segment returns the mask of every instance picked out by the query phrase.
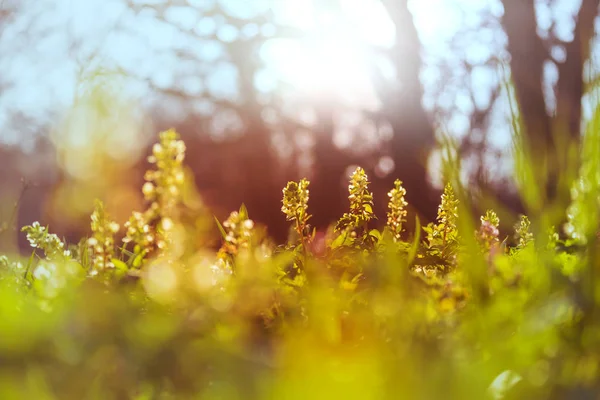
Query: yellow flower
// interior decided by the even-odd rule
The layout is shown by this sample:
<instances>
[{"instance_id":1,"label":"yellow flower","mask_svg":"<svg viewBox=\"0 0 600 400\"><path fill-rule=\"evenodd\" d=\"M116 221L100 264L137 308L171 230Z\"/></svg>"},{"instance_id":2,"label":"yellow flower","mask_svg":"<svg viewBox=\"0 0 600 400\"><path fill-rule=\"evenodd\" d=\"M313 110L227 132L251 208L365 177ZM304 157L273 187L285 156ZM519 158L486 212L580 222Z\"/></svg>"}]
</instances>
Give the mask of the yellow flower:
<instances>
[{"instance_id":1,"label":"yellow flower","mask_svg":"<svg viewBox=\"0 0 600 400\"><path fill-rule=\"evenodd\" d=\"M115 222L110 220L108 213L106 212L102 202L96 201L94 212L92 213L91 222L92 237L88 240L88 244L91 256L91 274L95 275L101 271L110 268L114 268L112 261L114 257L114 235L119 229L119 225Z\"/></svg>"},{"instance_id":2,"label":"yellow flower","mask_svg":"<svg viewBox=\"0 0 600 400\"><path fill-rule=\"evenodd\" d=\"M160 250L167 250L171 241L170 234L176 223L183 185L185 184L185 173L183 169L186 148L178 133L174 130L167 130L159 134L159 142L152 146L152 155L148 157L148 162L155 165L155 169L147 171L144 177L146 181L142 188L143 197L149 202L148 208L144 213L134 212L130 219L126 224L127 232L124 243L132 242L139 246L144 254L148 254L156 248Z\"/></svg>"},{"instance_id":3,"label":"yellow flower","mask_svg":"<svg viewBox=\"0 0 600 400\"><path fill-rule=\"evenodd\" d=\"M403 230L403 224L406 220L407 213L406 208L408 204L405 200L406 191L402 186L402 181L396 180L394 183L394 188L387 194L390 199L388 204L387 225L391 231L394 238L394 240L399 240Z\"/></svg>"}]
</instances>

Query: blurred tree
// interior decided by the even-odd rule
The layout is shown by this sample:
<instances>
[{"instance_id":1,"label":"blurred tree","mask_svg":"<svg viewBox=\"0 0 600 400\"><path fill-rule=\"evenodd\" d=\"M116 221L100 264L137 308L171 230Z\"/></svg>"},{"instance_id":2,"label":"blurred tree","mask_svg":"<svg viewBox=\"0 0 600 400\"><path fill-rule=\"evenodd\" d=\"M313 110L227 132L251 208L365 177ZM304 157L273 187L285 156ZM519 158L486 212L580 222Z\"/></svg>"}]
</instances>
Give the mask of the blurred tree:
<instances>
[{"instance_id":1,"label":"blurred tree","mask_svg":"<svg viewBox=\"0 0 600 400\"><path fill-rule=\"evenodd\" d=\"M0 41L4 35L5 29L14 21L14 17L17 11L17 5L16 1L2 1L0 4ZM0 97L2 96L3 92L7 89L10 82L7 81L4 76L0 76Z\"/></svg>"},{"instance_id":2,"label":"blurred tree","mask_svg":"<svg viewBox=\"0 0 600 400\"><path fill-rule=\"evenodd\" d=\"M201 189L219 186L212 205L218 208L237 208L242 200L251 211L253 219L270 225L273 234L280 238L285 234L283 224L273 223L279 219L279 195L286 178L294 177L281 168L272 145L274 131L263 119L265 107L273 100L262 98L255 85L256 77L262 65L257 50L271 35L260 32L270 21L268 8L242 7L247 8L253 16L241 17L234 15L235 9L227 8L227 2L207 2L194 8L188 1L171 1L154 4L127 1L128 7L137 14L148 13L159 23L168 25L192 42L193 46L179 46L171 50L180 62L190 66L187 72L174 76L171 85L160 86L150 77L146 79L150 87L187 111L187 115L177 121L164 117L156 118L159 125L179 127L184 135L192 156L190 164L198 174L196 178ZM171 14L178 9L189 13L197 24L183 25ZM236 70L226 78L217 76L218 83L211 82L220 69L229 71L231 64ZM199 80L203 89L190 92L190 77ZM215 142L207 142L202 135L214 138ZM218 85L233 87L224 92ZM204 52L194 50L203 46L208 50ZM132 76L139 76L138 71L129 71ZM207 25L206 29L198 29L199 24ZM207 158L206 163L194 157ZM207 55L211 48L215 55ZM120 28L130 30L126 25Z\"/></svg>"},{"instance_id":3,"label":"blurred tree","mask_svg":"<svg viewBox=\"0 0 600 400\"><path fill-rule=\"evenodd\" d=\"M381 0L395 27L394 45L388 51L387 58L391 61L397 78L396 83L391 85L380 77L375 79L375 85L383 105L379 115L392 126L393 133L390 154L394 162L394 171L386 176L385 187L391 188L395 179L400 178L407 192L407 200L425 220L430 221L435 217L437 206L437 193L432 190L428 177L427 162L429 154L435 144L435 134L432 122L422 103L424 91L420 76L423 66L421 44L412 14L409 9L409 0Z\"/></svg>"},{"instance_id":4,"label":"blurred tree","mask_svg":"<svg viewBox=\"0 0 600 400\"><path fill-rule=\"evenodd\" d=\"M19 246L26 249L25 238L21 237L19 227L31 223L33 219L41 219L43 213L39 204L46 200L49 189L56 179L56 169L53 164L54 152L47 137L36 141L31 139L39 132L44 130L44 123L20 109L16 103L13 90L15 85L9 66L13 57L45 33L31 27L41 20L42 13L39 9L26 15L26 2L18 0L0 0L0 70L0 121L4 122L0 134L0 216L0 251L10 254L18 251ZM28 35L19 35L25 31Z\"/></svg>"},{"instance_id":5,"label":"blurred tree","mask_svg":"<svg viewBox=\"0 0 600 400\"><path fill-rule=\"evenodd\" d=\"M176 77L170 85L162 86L148 78L149 86L173 99L178 99L184 107L192 107L200 101L210 104L211 115L204 118L193 118L204 122L194 130L208 132L214 129L219 117L238 127L229 132L229 141L233 140L241 149L231 165L223 165L213 169L234 168L236 173L237 198L245 201L257 220L276 225L277 216L271 213L278 208L281 183L298 175L298 159L287 170L279 167L281 163L272 146L274 135L282 131L287 141L287 146L296 147L295 136L300 129L313 132L313 184L311 188L311 205L314 209L314 223L322 228L344 208L344 173L351 162L365 162L364 156L348 154L333 144L333 137L337 128L334 116L339 107L321 102L309 105L316 111L316 121L312 124L305 124L288 115L276 94L260 91L256 85L257 75L261 72L262 62L258 54L262 45L271 38L303 38L303 32L293 26L277 24L268 7L258 7L242 18L234 14L236 10L225 7L228 2L210 2L209 6L196 7L196 23L210 19L215 26L208 32L202 32L193 24L183 26L170 16L174 10L194 11L189 2L181 0L150 4L128 1L128 7L138 14L146 12L159 22L167 24L200 45L215 40L223 49L223 55L211 68L221 68L221 59L235 66L235 95L230 97L217 96L210 89L192 94L183 83L186 76ZM427 175L427 157L435 142L433 126L422 105L423 89L419 77L422 64L419 38L406 1L399 2L385 1L385 6L396 28L395 45L384 55L393 63L398 79L392 86L373 71L374 82L380 100L384 105L380 110L364 117L375 121L379 125L388 124L393 132L389 154L395 166L394 171L381 178L370 172L374 185L382 193L387 191L395 178L401 177L408 191L408 199L427 220L435 216L437 197L430 187ZM194 71L207 81L205 60L189 48L178 46L173 52L181 62L196 64ZM337 0L327 2L327 9L340 9ZM250 30L259 30L258 34L244 34ZM266 117L266 113L275 114L275 117ZM138 71L129 71L133 75L139 75ZM375 169L375 161L370 171Z\"/></svg>"},{"instance_id":6,"label":"blurred tree","mask_svg":"<svg viewBox=\"0 0 600 400\"><path fill-rule=\"evenodd\" d=\"M457 0L444 1L462 13L458 29L448 48L428 50L421 31L424 17L416 14L416 0L372 0L373 7L381 6L394 28L391 46L368 44L353 37L341 38L364 51L378 108L342 105L334 99L312 97L301 104L272 72L262 54L268 42L285 38L303 42L308 34L304 29L276 17L275 9L295 2L204 0L172 0L154 1L122 0L127 18L117 18L109 33L114 42L97 45L111 49L131 51L130 58L113 55L114 61L132 77L144 83L155 96L144 97L159 128L178 126L191 149L190 166L198 171L197 184L211 195L213 205L232 210L244 200L256 220L267 223L280 238L286 225L278 212L281 188L287 180L311 174L311 206L315 224L322 227L340 214L346 205L344 182L348 165L359 163L367 168L377 198L382 198L397 177L403 180L409 202L427 221L435 217L437 198L428 180L427 160L435 144L435 134L438 129L452 133L461 130L461 154L475 165L474 184L483 185L488 179L485 164L501 169L489 139L497 125L491 118L493 111L503 106L499 80L494 75L503 50L511 54L511 69L525 127L530 134L530 148L546 154L562 148L550 132L564 131L577 138L581 116L581 98L583 91L583 62L590 57L585 45L593 34L593 22L598 3L584 0L577 15L573 39L557 35L552 28L542 29L534 11L557 2L484 2L485 15L478 15L479 25L473 24L469 6ZM544 73L549 63L558 67L560 78L555 86L556 106L553 110L543 90L550 80ZM344 19L343 0L311 1L314 10L326 9ZM354 136L350 145L342 146L335 139L343 128ZM324 60L314 61L323 64L322 74L343 73L344 65L328 66ZM73 36L73 53L84 52L86 39ZM363 119L343 127L341 121L347 113L360 114ZM465 49L474 43L488 50L475 57ZM313 26L331 23L315 14L307 17ZM124 43L136 36L144 49L127 47ZM310 122L297 116L305 108L312 111ZM490 83L483 91L473 77ZM320 73L318 69L305 72L311 79ZM432 52L444 53L436 61L432 62ZM10 14L5 2L0 18ZM380 216L385 202L375 204ZM505 50L503 29L509 39ZM427 86L432 74L436 84ZM327 78L316 76L315 80L322 83ZM317 28L315 41L322 39ZM146 40L149 31L157 34ZM49 23L47 29L57 29ZM140 55L135 61L135 49Z\"/></svg>"},{"instance_id":7,"label":"blurred tree","mask_svg":"<svg viewBox=\"0 0 600 400\"><path fill-rule=\"evenodd\" d=\"M594 22L598 14L599 0L582 0L581 5L574 16L574 29L565 35L556 28L558 20L554 19L547 30L538 24L539 19L536 13L542 7L558 7L557 2L550 1L540 2L512 0L503 0L504 14L502 21L508 40L507 50L510 54L510 64L512 80L520 110L520 117L525 136L525 144L539 167L537 179L546 183L546 194L548 202L554 202L557 214L561 215L569 201L569 183L578 171L578 157L581 132L582 108L582 99L585 90L584 67L590 56L591 40L594 34ZM547 72L550 68L556 70L555 84L551 88L551 97L544 92L548 85Z\"/></svg>"}]
</instances>

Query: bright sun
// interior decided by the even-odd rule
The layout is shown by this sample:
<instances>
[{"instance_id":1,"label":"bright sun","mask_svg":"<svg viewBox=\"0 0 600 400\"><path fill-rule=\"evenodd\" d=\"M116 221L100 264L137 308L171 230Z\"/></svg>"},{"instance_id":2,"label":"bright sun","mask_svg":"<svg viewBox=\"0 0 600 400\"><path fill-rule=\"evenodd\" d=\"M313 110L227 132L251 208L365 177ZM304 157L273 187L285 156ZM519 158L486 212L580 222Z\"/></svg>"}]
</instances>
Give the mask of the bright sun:
<instances>
[{"instance_id":1,"label":"bright sun","mask_svg":"<svg viewBox=\"0 0 600 400\"><path fill-rule=\"evenodd\" d=\"M334 10L320 9L306 1L281 2L282 6L274 11L286 23L296 26L307 34L304 39L293 39L277 38L270 41L266 53L267 58L275 73L285 82L289 84L301 95L319 98L334 99L352 103L361 103L371 97L372 89L369 72L371 60L368 55L367 46L389 47L393 42L395 29L382 7L379 0L340 0L340 9Z\"/></svg>"}]
</instances>

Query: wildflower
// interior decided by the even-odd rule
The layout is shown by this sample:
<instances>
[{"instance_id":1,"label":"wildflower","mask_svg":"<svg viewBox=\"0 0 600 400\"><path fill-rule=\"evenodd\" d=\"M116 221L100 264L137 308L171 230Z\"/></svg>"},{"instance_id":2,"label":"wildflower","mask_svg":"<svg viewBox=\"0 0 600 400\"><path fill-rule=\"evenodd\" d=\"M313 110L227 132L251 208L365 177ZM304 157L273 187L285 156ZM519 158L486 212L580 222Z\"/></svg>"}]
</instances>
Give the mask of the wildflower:
<instances>
[{"instance_id":1,"label":"wildflower","mask_svg":"<svg viewBox=\"0 0 600 400\"><path fill-rule=\"evenodd\" d=\"M289 182L283 190L283 197L281 210L286 216L286 221L295 221L295 231L303 238L305 229L308 220L311 216L307 213L308 207L309 193L308 186L310 182L303 178L299 183L293 182L294 181Z\"/></svg>"},{"instance_id":2,"label":"wildflower","mask_svg":"<svg viewBox=\"0 0 600 400\"><path fill-rule=\"evenodd\" d=\"M185 156L185 146L184 142L180 140L179 134L173 130L169 130L159 134L159 142L153 146L153 154L147 159L151 164L155 164L157 168L153 171L148 171L146 178L147 181L144 186L144 192L146 200L157 203L159 207L161 214L171 215L179 202L179 197L184 180L184 174L182 166Z\"/></svg>"},{"instance_id":3,"label":"wildflower","mask_svg":"<svg viewBox=\"0 0 600 400\"><path fill-rule=\"evenodd\" d=\"M54 260L62 258L70 258L70 251L66 250L64 243L60 240L56 234L49 233L47 227L42 227L39 222L35 221L32 225L23 227L21 231L26 232L27 239L32 247L41 249L45 254L47 260Z\"/></svg>"},{"instance_id":4,"label":"wildflower","mask_svg":"<svg viewBox=\"0 0 600 400\"><path fill-rule=\"evenodd\" d=\"M147 248L152 246L154 242L154 235L151 231L151 229L147 222L147 219L145 215L139 212L133 212L129 220L125 223L126 235L123 240L124 243L135 243L143 248Z\"/></svg>"},{"instance_id":5,"label":"wildflower","mask_svg":"<svg viewBox=\"0 0 600 400\"><path fill-rule=\"evenodd\" d=\"M164 252L172 241L171 234L178 216L177 208L181 200L182 189L185 182L185 174L183 168L186 148L178 133L172 129L159 133L159 142L152 147L152 155L148 157L148 162L155 165L157 169L147 171L145 175L145 183L142 188L145 200L150 203L148 209L144 213L134 212L125 226L127 230L124 243L134 242L145 255L156 249Z\"/></svg>"},{"instance_id":6,"label":"wildflower","mask_svg":"<svg viewBox=\"0 0 600 400\"><path fill-rule=\"evenodd\" d=\"M552 226L548 228L547 233L548 236L547 249L550 250L554 251L556 249L560 242L560 238L555 226Z\"/></svg>"},{"instance_id":7,"label":"wildflower","mask_svg":"<svg viewBox=\"0 0 600 400\"><path fill-rule=\"evenodd\" d=\"M440 204L438 210L436 223L430 223L424 229L427 234L428 247L431 249L435 248L439 249L440 256L445 259L453 259L458 245L458 231L457 227L458 215L458 200L455 196L451 185L447 184L442 195Z\"/></svg>"},{"instance_id":8,"label":"wildflower","mask_svg":"<svg viewBox=\"0 0 600 400\"><path fill-rule=\"evenodd\" d=\"M155 188L152 182L147 182L143 185L142 189L143 195L144 193L145 198L150 198L154 195L155 191Z\"/></svg>"},{"instance_id":9,"label":"wildflower","mask_svg":"<svg viewBox=\"0 0 600 400\"><path fill-rule=\"evenodd\" d=\"M492 210L487 210L485 215L480 218L481 222L481 226L477 233L477 237L480 243L485 251L489 251L500 243L498 238L499 232L498 228L499 224L499 219L496 213Z\"/></svg>"},{"instance_id":10,"label":"wildflower","mask_svg":"<svg viewBox=\"0 0 600 400\"><path fill-rule=\"evenodd\" d=\"M437 219L439 223L445 227L446 233L451 232L457 232L458 206L458 201L455 196L451 185L447 184L445 187L440 206L439 206Z\"/></svg>"},{"instance_id":11,"label":"wildflower","mask_svg":"<svg viewBox=\"0 0 600 400\"><path fill-rule=\"evenodd\" d=\"M249 248L251 238L253 233L254 223L251 219L248 218L244 208L242 208L241 212L236 211L232 212L222 225L225 231L225 235L224 242L218 252L218 258L221 260L219 265L226 269L231 270L232 266L232 258L237 255L238 255L241 250L245 250Z\"/></svg>"},{"instance_id":12,"label":"wildflower","mask_svg":"<svg viewBox=\"0 0 600 400\"><path fill-rule=\"evenodd\" d=\"M402 186L402 181L398 180L395 180L393 189L387 194L390 199L388 204L387 225L396 241L399 240L403 231L403 223L405 223L407 214L406 207L408 204L405 199L406 191Z\"/></svg>"},{"instance_id":13,"label":"wildflower","mask_svg":"<svg viewBox=\"0 0 600 400\"><path fill-rule=\"evenodd\" d=\"M335 230L337 231L349 229L353 231L359 228L366 230L366 226L369 221L374 218L373 209L373 197L368 188L369 181L364 169L358 166L352 175L350 183L348 187L349 194L348 198L350 202L350 212L343 215L336 225Z\"/></svg>"},{"instance_id":14,"label":"wildflower","mask_svg":"<svg viewBox=\"0 0 600 400\"><path fill-rule=\"evenodd\" d=\"M517 249L522 249L526 247L530 243L533 241L533 233L530 232L530 222L527 216L523 215L519 215L519 221L515 227L515 235L518 242L517 245Z\"/></svg>"},{"instance_id":15,"label":"wildflower","mask_svg":"<svg viewBox=\"0 0 600 400\"><path fill-rule=\"evenodd\" d=\"M91 226L92 236L88 241L88 245L90 249L92 266L91 267L91 273L94 275L107 268L114 268L112 261L114 254L114 236L120 228L118 224L110 220L108 213L106 212L102 202L96 201L95 209L91 217Z\"/></svg>"}]
</instances>

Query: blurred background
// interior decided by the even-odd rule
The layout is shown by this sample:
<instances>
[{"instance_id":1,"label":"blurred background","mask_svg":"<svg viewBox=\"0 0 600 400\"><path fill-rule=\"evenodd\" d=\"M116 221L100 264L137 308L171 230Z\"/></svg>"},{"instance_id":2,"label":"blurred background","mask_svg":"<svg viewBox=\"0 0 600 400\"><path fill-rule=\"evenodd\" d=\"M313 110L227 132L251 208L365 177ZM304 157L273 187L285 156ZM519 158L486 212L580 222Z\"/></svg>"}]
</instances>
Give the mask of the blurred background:
<instances>
[{"instance_id":1,"label":"blurred background","mask_svg":"<svg viewBox=\"0 0 600 400\"><path fill-rule=\"evenodd\" d=\"M596 41L598 1L582 0L145 0L0 0L0 229L2 252L27 245L13 228L38 220L71 241L86 233L94 197L103 199L115 219L123 223L133 210L144 208L140 190L148 152L159 130L176 127L188 145L187 160L206 208L220 219L245 202L254 220L264 223L277 240L285 238L287 225L280 211L281 190L288 179L310 178L312 224L321 229L339 217L347 207L347 175L358 164L365 168L372 182L378 219L383 223L388 191L396 178L402 179L412 208L425 222L435 217L441 180L437 140L446 135L454 139L463 164L463 179L474 191L492 192L506 208L517 211L521 208L512 180L510 93L504 83L510 78L521 107L520 121L538 144L554 125L569 137L579 137L582 124L593 108L587 88L594 83L599 46Z\"/></svg>"}]
</instances>

